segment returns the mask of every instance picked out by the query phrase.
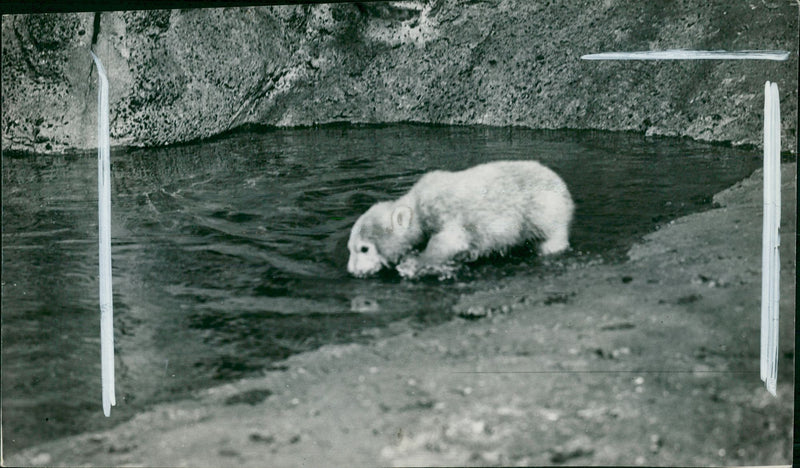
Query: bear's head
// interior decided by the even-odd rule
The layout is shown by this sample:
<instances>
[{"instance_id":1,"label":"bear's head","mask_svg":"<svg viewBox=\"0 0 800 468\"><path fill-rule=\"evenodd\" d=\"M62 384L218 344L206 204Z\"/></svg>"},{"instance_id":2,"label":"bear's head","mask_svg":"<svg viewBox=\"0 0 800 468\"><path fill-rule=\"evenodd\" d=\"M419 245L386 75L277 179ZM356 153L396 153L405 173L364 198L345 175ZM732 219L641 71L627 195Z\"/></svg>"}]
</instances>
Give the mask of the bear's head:
<instances>
[{"instance_id":1,"label":"bear's head","mask_svg":"<svg viewBox=\"0 0 800 468\"><path fill-rule=\"evenodd\" d=\"M381 268L396 264L400 257L411 249L414 243L413 214L409 207L391 202L382 202L374 205L357 220L352 229L348 243L348 247L350 255L347 268L350 273L358 277L364 277L378 272Z\"/></svg>"}]
</instances>

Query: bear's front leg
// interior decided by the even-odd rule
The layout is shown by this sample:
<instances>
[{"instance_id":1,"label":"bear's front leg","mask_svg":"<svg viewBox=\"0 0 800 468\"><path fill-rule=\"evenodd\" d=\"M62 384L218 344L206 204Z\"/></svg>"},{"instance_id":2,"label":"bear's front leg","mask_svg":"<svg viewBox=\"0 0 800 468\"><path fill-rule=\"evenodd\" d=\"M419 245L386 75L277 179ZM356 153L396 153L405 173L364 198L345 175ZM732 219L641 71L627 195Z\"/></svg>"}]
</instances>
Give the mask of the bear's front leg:
<instances>
[{"instance_id":1,"label":"bear's front leg","mask_svg":"<svg viewBox=\"0 0 800 468\"><path fill-rule=\"evenodd\" d=\"M413 278L417 276L420 270L419 263L419 255L409 255L402 260L396 267L396 269L400 275L404 278Z\"/></svg>"},{"instance_id":2,"label":"bear's front leg","mask_svg":"<svg viewBox=\"0 0 800 468\"><path fill-rule=\"evenodd\" d=\"M408 256L397 265L397 270L404 278L412 278L429 273L438 273L445 276L453 272L452 263L456 256L469 251L469 234L459 225L453 224L447 226L442 230L431 237L424 251L417 256Z\"/></svg>"}]
</instances>

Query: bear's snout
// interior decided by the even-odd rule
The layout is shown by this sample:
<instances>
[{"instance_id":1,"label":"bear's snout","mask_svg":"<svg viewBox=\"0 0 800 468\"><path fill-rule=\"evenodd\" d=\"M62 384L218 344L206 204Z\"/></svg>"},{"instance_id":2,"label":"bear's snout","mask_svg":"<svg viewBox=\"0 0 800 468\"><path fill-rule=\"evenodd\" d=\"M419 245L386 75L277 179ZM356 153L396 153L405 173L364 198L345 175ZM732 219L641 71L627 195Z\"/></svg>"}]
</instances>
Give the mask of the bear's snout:
<instances>
[{"instance_id":1,"label":"bear's snout","mask_svg":"<svg viewBox=\"0 0 800 468\"><path fill-rule=\"evenodd\" d=\"M348 262L348 272L357 277L365 277L377 273L381 268L380 261L376 264L373 262L367 262L358 255L351 255L351 256Z\"/></svg>"},{"instance_id":2,"label":"bear's snout","mask_svg":"<svg viewBox=\"0 0 800 468\"><path fill-rule=\"evenodd\" d=\"M347 268L349 273L357 277L365 277L377 273L383 267L381 259L376 253L371 250L367 253L355 252L351 250Z\"/></svg>"}]
</instances>

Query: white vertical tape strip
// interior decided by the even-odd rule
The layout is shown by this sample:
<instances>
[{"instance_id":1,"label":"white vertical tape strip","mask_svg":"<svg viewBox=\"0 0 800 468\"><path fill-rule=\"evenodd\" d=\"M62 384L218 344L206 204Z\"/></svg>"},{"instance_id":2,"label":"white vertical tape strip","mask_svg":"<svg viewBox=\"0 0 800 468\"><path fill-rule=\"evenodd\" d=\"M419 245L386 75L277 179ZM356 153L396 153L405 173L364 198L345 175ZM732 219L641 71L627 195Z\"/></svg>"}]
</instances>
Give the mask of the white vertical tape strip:
<instances>
[{"instance_id":1,"label":"white vertical tape strip","mask_svg":"<svg viewBox=\"0 0 800 468\"><path fill-rule=\"evenodd\" d=\"M763 210L762 233L762 261L761 306L761 344L760 375L762 382L767 380L768 358L767 350L768 342L768 330L769 316L768 312L769 282L769 235L770 223L769 219L770 212L769 208L771 199L770 180L771 172L770 168L771 140L770 136L771 90L771 83L767 81L764 87L763 159Z\"/></svg>"},{"instance_id":2,"label":"white vertical tape strip","mask_svg":"<svg viewBox=\"0 0 800 468\"><path fill-rule=\"evenodd\" d=\"M766 384L769 392L776 396L779 328L780 276L780 259L779 255L780 237L779 233L781 210L781 178L780 155L781 144L780 139L781 126L780 121L780 104L778 86L774 81L771 85L772 103L772 118L771 133L772 143L771 147L772 153L773 191L772 218L772 259L771 280L770 337L771 369Z\"/></svg>"},{"instance_id":3,"label":"white vertical tape strip","mask_svg":"<svg viewBox=\"0 0 800 468\"><path fill-rule=\"evenodd\" d=\"M96 65L99 79L98 100L98 214L99 236L99 298L101 317L100 331L101 335L101 358L102 398L103 412L106 417L110 416L110 407L115 405L114 346L113 323L113 306L110 227L110 207L111 203L109 113L109 88L106 72L100 60L94 53L90 51Z\"/></svg>"},{"instance_id":4,"label":"white vertical tape strip","mask_svg":"<svg viewBox=\"0 0 800 468\"><path fill-rule=\"evenodd\" d=\"M761 360L760 375L770 393L776 396L778 349L779 313L779 292L780 270L779 248L780 240L779 233L781 200L780 195L781 179L780 170L780 119L778 84L767 81L765 85L764 128L764 191L762 245L762 289L761 312Z\"/></svg>"}]
</instances>

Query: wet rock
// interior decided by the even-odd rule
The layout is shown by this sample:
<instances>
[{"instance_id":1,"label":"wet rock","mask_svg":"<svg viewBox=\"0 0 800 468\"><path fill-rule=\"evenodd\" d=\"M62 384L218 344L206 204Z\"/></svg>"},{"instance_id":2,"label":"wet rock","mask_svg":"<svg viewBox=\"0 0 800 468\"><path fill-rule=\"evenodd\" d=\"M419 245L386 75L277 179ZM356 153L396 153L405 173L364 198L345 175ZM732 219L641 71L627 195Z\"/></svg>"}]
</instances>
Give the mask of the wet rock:
<instances>
[{"instance_id":1,"label":"wet rock","mask_svg":"<svg viewBox=\"0 0 800 468\"><path fill-rule=\"evenodd\" d=\"M490 431L485 421L471 418L462 418L450 422L444 429L444 435L450 440L456 441L465 439L471 441L482 441Z\"/></svg>"},{"instance_id":2,"label":"wet rock","mask_svg":"<svg viewBox=\"0 0 800 468\"><path fill-rule=\"evenodd\" d=\"M679 305L685 305L693 303L699 301L702 297L701 295L697 294L689 294L691 295L683 296L677 299L676 303Z\"/></svg>"},{"instance_id":3,"label":"wet rock","mask_svg":"<svg viewBox=\"0 0 800 468\"><path fill-rule=\"evenodd\" d=\"M492 312L489 308L482 306L471 306L464 310L461 311L457 314L464 319L473 320L491 316Z\"/></svg>"},{"instance_id":4,"label":"wet rock","mask_svg":"<svg viewBox=\"0 0 800 468\"><path fill-rule=\"evenodd\" d=\"M702 274L699 274L691 280L692 284L697 285L704 285L710 288L723 287L727 284L719 279L713 279Z\"/></svg>"},{"instance_id":5,"label":"wet rock","mask_svg":"<svg viewBox=\"0 0 800 468\"><path fill-rule=\"evenodd\" d=\"M626 356L631 354L631 349L627 347L624 347L613 350L611 354L612 358L617 359L621 357L622 356Z\"/></svg>"},{"instance_id":6,"label":"wet rock","mask_svg":"<svg viewBox=\"0 0 800 468\"><path fill-rule=\"evenodd\" d=\"M576 413L579 417L586 420L590 420L597 421L602 419L606 416L608 416L610 412L608 408L604 406L598 407L592 407L579 410Z\"/></svg>"},{"instance_id":7,"label":"wet rock","mask_svg":"<svg viewBox=\"0 0 800 468\"><path fill-rule=\"evenodd\" d=\"M693 367L693 376L696 378L708 378L713 376L713 369L709 365L703 364L698 364Z\"/></svg>"},{"instance_id":8,"label":"wet rock","mask_svg":"<svg viewBox=\"0 0 800 468\"><path fill-rule=\"evenodd\" d=\"M650 437L650 449L651 453L656 453L660 450L663 445L663 440L659 434L652 434Z\"/></svg>"},{"instance_id":9,"label":"wet rock","mask_svg":"<svg viewBox=\"0 0 800 468\"><path fill-rule=\"evenodd\" d=\"M112 453L122 454L131 452L137 448L137 444L111 444L108 448L108 453Z\"/></svg>"},{"instance_id":10,"label":"wet rock","mask_svg":"<svg viewBox=\"0 0 800 468\"><path fill-rule=\"evenodd\" d=\"M408 405L404 406L398 410L402 412L406 411L425 410L433 409L436 403L433 399L423 398L425 399L420 399Z\"/></svg>"},{"instance_id":11,"label":"wet rock","mask_svg":"<svg viewBox=\"0 0 800 468\"><path fill-rule=\"evenodd\" d=\"M544 305L565 304L573 297L577 294L574 292L552 292L547 295L543 302Z\"/></svg>"},{"instance_id":12,"label":"wet rock","mask_svg":"<svg viewBox=\"0 0 800 468\"><path fill-rule=\"evenodd\" d=\"M29 460L31 464L36 466L47 465L51 463L52 457L49 453L42 452L34 456Z\"/></svg>"},{"instance_id":13,"label":"wet rock","mask_svg":"<svg viewBox=\"0 0 800 468\"><path fill-rule=\"evenodd\" d=\"M637 326L633 323L629 322L619 322L617 323L613 323L600 326L600 330L604 331L608 331L627 330L635 328Z\"/></svg>"},{"instance_id":14,"label":"wet rock","mask_svg":"<svg viewBox=\"0 0 800 468\"><path fill-rule=\"evenodd\" d=\"M515 300L516 304L527 304L531 303L531 299L529 296L525 295L521 295Z\"/></svg>"},{"instance_id":15,"label":"wet rock","mask_svg":"<svg viewBox=\"0 0 800 468\"><path fill-rule=\"evenodd\" d=\"M233 449L229 448L222 448L218 450L218 454L223 457L239 457L240 455L241 454L237 451Z\"/></svg>"},{"instance_id":16,"label":"wet rock","mask_svg":"<svg viewBox=\"0 0 800 468\"><path fill-rule=\"evenodd\" d=\"M520 417L525 415L525 412L517 408L508 406L502 406L498 407L496 411L497 415L501 416Z\"/></svg>"},{"instance_id":17,"label":"wet rock","mask_svg":"<svg viewBox=\"0 0 800 468\"><path fill-rule=\"evenodd\" d=\"M539 412L546 421L555 422L561 419L561 413L558 411L545 408L542 408Z\"/></svg>"},{"instance_id":18,"label":"wet rock","mask_svg":"<svg viewBox=\"0 0 800 468\"><path fill-rule=\"evenodd\" d=\"M562 445L554 448L550 450L550 462L557 464L561 464L577 458L591 456L594 452L591 440L586 436L580 436Z\"/></svg>"},{"instance_id":19,"label":"wet rock","mask_svg":"<svg viewBox=\"0 0 800 468\"><path fill-rule=\"evenodd\" d=\"M262 402L272 395L272 391L268 389L255 389L246 391L233 395L225 400L225 405L233 405L242 404L255 405Z\"/></svg>"},{"instance_id":20,"label":"wet rock","mask_svg":"<svg viewBox=\"0 0 800 468\"><path fill-rule=\"evenodd\" d=\"M351 304L350 308L352 312L359 313L373 313L380 312L381 308L379 303L374 299L363 296L356 296L351 300Z\"/></svg>"},{"instance_id":21,"label":"wet rock","mask_svg":"<svg viewBox=\"0 0 800 468\"><path fill-rule=\"evenodd\" d=\"M252 433L248 436L248 440L255 443L259 443L270 444L275 441L275 437L270 434L265 435L260 433Z\"/></svg>"},{"instance_id":22,"label":"wet rock","mask_svg":"<svg viewBox=\"0 0 800 468\"><path fill-rule=\"evenodd\" d=\"M541 409L540 412L541 416L546 420L552 422L558 421L559 420L561 416L560 412L559 412L555 410L545 409Z\"/></svg>"},{"instance_id":23,"label":"wet rock","mask_svg":"<svg viewBox=\"0 0 800 468\"><path fill-rule=\"evenodd\" d=\"M605 351L601 348L597 348L594 350L594 354L598 357L602 359L608 359L612 358L610 353L606 351Z\"/></svg>"},{"instance_id":24,"label":"wet rock","mask_svg":"<svg viewBox=\"0 0 800 468\"><path fill-rule=\"evenodd\" d=\"M498 451L487 451L479 454L476 461L480 461L492 465L496 465L502 462L503 458L501 453Z\"/></svg>"}]
</instances>

